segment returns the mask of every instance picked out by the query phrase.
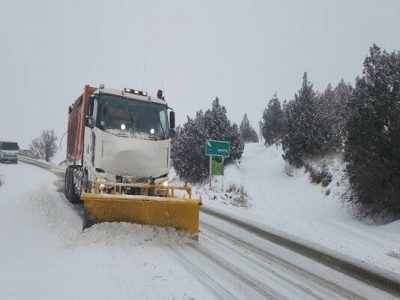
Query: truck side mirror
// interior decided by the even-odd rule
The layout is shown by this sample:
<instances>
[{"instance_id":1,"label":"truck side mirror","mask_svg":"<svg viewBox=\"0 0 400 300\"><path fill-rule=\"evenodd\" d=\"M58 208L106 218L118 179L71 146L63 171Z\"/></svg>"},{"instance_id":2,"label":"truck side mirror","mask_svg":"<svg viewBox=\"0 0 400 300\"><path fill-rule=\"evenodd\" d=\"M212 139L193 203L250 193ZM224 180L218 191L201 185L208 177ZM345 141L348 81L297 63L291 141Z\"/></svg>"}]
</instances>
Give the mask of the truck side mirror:
<instances>
[{"instance_id":1,"label":"truck side mirror","mask_svg":"<svg viewBox=\"0 0 400 300\"><path fill-rule=\"evenodd\" d=\"M170 129L174 129L175 127L175 113L174 111L170 111L169 115Z\"/></svg>"},{"instance_id":2,"label":"truck side mirror","mask_svg":"<svg viewBox=\"0 0 400 300\"><path fill-rule=\"evenodd\" d=\"M94 102L96 98L95 95L91 95L89 99L88 115L91 116L93 115L94 106Z\"/></svg>"},{"instance_id":3,"label":"truck side mirror","mask_svg":"<svg viewBox=\"0 0 400 300\"><path fill-rule=\"evenodd\" d=\"M94 128L93 120L92 116L90 116L86 115L85 119L85 123L87 127L92 128Z\"/></svg>"},{"instance_id":4,"label":"truck side mirror","mask_svg":"<svg viewBox=\"0 0 400 300\"><path fill-rule=\"evenodd\" d=\"M176 135L176 134L175 130L171 128L169 131L169 134L170 138L174 138Z\"/></svg>"}]
</instances>

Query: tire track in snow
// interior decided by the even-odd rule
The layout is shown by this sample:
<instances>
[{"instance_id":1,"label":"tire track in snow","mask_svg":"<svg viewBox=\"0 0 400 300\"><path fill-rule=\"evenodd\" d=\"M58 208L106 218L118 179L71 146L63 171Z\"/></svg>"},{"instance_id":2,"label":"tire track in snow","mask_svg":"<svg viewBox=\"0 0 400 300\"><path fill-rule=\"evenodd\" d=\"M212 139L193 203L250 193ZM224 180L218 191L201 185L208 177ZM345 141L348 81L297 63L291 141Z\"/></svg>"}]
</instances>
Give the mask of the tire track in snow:
<instances>
[{"instance_id":1,"label":"tire track in snow","mask_svg":"<svg viewBox=\"0 0 400 300\"><path fill-rule=\"evenodd\" d=\"M384 292L390 293L394 297L400 297L400 286L398 277L396 275L379 272L363 266L361 266L346 259L337 257L331 254L313 248L307 245L278 234L274 233L244 222L243 221L228 215L203 206L200 211L207 215L234 225L239 227L263 239L292 251L337 271L350 277L360 281Z\"/></svg>"},{"instance_id":2,"label":"tire track in snow","mask_svg":"<svg viewBox=\"0 0 400 300\"><path fill-rule=\"evenodd\" d=\"M188 256L187 251L180 250L170 245L167 247L172 251L174 255L176 260L180 262L185 268L191 271L194 277L195 277L213 293L218 299L235 299L240 300L238 298L222 285L218 283L218 280L214 280L210 275L210 274L204 271L198 266L194 263L191 260Z\"/></svg>"},{"instance_id":3,"label":"tire track in snow","mask_svg":"<svg viewBox=\"0 0 400 300\"><path fill-rule=\"evenodd\" d=\"M187 268L205 285L212 288L216 296L220 299L287 299L286 297L256 278L250 274L251 270L243 270L223 257L199 243L190 243L183 247L178 248L169 244L169 247L177 256L178 261L182 263ZM224 282L228 285L233 285L236 290L234 294L224 286L217 282ZM206 258L206 264L201 257ZM242 285L244 285L251 289L249 290Z\"/></svg>"},{"instance_id":4,"label":"tire track in snow","mask_svg":"<svg viewBox=\"0 0 400 300\"><path fill-rule=\"evenodd\" d=\"M329 296L329 298L358 299L366 299L341 287L330 281L315 275L276 256L263 250L253 246L239 239L209 225L207 225L203 222L202 224L205 229L203 233L216 247L220 247L221 251L230 252L239 257L254 267L254 270L261 269L260 275L265 276L265 279L272 280L275 284L292 291L296 295L302 294L304 298L325 299ZM209 231L218 236L217 238L206 231Z\"/></svg>"},{"instance_id":5,"label":"tire track in snow","mask_svg":"<svg viewBox=\"0 0 400 300\"><path fill-rule=\"evenodd\" d=\"M197 251L206 257L220 267L259 293L263 297L267 299L288 299L281 294L280 294L275 290L271 288L245 271L236 266L218 254L208 249L200 244L196 245L190 245L191 248Z\"/></svg>"}]
</instances>

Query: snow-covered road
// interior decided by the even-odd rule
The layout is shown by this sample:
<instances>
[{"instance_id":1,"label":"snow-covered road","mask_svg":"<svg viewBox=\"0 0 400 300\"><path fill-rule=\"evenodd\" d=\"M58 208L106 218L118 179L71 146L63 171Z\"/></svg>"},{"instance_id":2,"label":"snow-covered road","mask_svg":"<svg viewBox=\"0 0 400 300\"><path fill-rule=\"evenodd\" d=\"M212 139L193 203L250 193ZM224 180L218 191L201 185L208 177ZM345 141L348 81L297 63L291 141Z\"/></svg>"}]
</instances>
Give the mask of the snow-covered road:
<instances>
[{"instance_id":1,"label":"snow-covered road","mask_svg":"<svg viewBox=\"0 0 400 300\"><path fill-rule=\"evenodd\" d=\"M207 214L201 214L201 234L197 243L170 229L121 223L98 224L82 232L82 221L79 207L73 206L58 192L60 180L56 175L33 166L19 164L15 165L0 165L0 173L5 184L0 187L0 235L1 239L0 256L0 299L220 299L325 299L329 298L360 299L391 299L392 296L266 240L240 227Z\"/></svg>"}]
</instances>

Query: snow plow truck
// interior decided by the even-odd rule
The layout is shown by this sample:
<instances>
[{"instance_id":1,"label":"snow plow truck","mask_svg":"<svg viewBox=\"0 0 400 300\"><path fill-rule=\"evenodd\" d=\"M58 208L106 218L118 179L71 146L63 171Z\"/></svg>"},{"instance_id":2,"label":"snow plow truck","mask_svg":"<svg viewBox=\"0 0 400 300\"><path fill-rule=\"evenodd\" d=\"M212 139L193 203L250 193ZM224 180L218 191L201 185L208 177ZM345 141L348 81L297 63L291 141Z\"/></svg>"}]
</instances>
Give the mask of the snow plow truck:
<instances>
[{"instance_id":1,"label":"snow plow truck","mask_svg":"<svg viewBox=\"0 0 400 300\"><path fill-rule=\"evenodd\" d=\"M83 92L68 110L67 157L68 164L65 175L65 196L72 204L83 201L84 213L83 229L99 222L127 222L172 227L184 231L197 239L199 228L199 208L202 199L193 199L190 186L172 186L168 184L168 175L170 164L171 137L174 133L175 119L174 111L168 106L160 89L156 97L150 96L146 92L128 88L121 90L107 89L102 85L98 88L85 85Z\"/></svg>"}]
</instances>

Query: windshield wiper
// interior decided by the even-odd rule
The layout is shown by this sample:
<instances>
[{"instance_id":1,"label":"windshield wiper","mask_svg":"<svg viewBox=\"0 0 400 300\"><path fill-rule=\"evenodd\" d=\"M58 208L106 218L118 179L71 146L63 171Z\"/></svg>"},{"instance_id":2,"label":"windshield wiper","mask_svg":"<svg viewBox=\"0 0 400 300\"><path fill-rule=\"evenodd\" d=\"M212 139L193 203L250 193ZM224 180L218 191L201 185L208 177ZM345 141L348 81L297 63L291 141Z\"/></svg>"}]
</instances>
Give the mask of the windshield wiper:
<instances>
[{"instance_id":1,"label":"windshield wiper","mask_svg":"<svg viewBox=\"0 0 400 300\"><path fill-rule=\"evenodd\" d=\"M161 121L160 117L157 118L159 123L162 130L164 140L166 137L166 135L162 124ZM156 114L159 114L159 111L153 107L152 108L154 112L155 110Z\"/></svg>"},{"instance_id":2,"label":"windshield wiper","mask_svg":"<svg viewBox=\"0 0 400 300\"><path fill-rule=\"evenodd\" d=\"M127 99L123 97L124 101L125 100L124 102L129 114L131 121L133 129L133 130L135 129L134 126L135 126L134 119L129 106L128 101Z\"/></svg>"}]
</instances>

